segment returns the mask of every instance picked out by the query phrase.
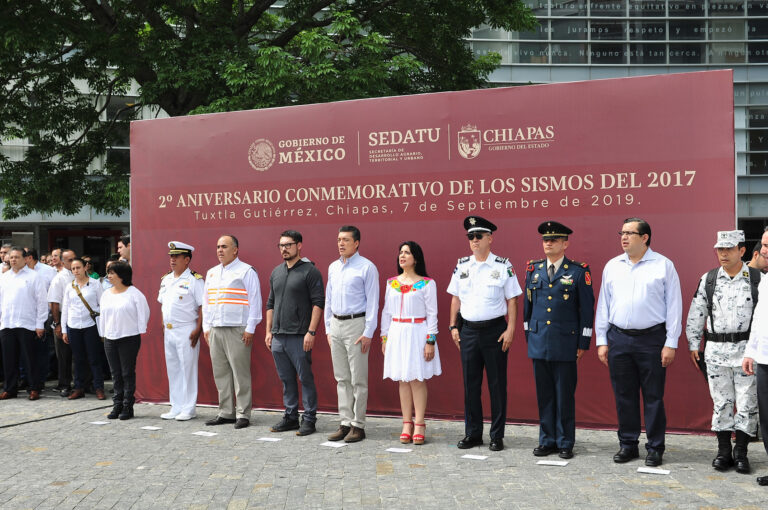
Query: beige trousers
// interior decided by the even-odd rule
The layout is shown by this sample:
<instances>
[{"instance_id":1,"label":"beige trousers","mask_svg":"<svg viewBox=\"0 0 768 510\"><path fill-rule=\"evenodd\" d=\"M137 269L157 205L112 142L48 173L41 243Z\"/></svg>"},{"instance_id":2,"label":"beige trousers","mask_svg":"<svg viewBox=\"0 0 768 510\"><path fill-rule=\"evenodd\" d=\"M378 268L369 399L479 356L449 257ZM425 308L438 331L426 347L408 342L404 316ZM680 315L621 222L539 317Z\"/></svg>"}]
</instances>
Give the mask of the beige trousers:
<instances>
[{"instance_id":1,"label":"beige trousers","mask_svg":"<svg viewBox=\"0 0 768 510\"><path fill-rule=\"evenodd\" d=\"M332 317L330 330L331 340L331 351L334 374L337 383L338 405L341 425L365 428L365 420L368 396L368 353L362 354L361 345L354 342L363 334L365 327L365 317L341 321Z\"/></svg>"},{"instance_id":2,"label":"beige trousers","mask_svg":"<svg viewBox=\"0 0 768 510\"><path fill-rule=\"evenodd\" d=\"M236 326L234 327L212 327L209 336L209 345L214 379L218 391L219 405L219 416L226 419L239 418L250 419L252 406L251 375L250 369L251 361L251 346L246 346L241 339L246 326ZM235 397L237 406L235 409Z\"/></svg>"}]
</instances>

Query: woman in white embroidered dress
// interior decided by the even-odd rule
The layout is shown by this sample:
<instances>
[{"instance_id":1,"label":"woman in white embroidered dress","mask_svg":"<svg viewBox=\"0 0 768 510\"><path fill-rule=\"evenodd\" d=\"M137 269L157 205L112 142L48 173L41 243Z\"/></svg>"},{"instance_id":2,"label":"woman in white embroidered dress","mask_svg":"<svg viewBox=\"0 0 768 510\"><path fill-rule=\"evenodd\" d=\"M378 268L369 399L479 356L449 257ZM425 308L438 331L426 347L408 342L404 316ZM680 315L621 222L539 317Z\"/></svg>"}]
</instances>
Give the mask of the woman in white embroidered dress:
<instances>
[{"instance_id":1,"label":"woman in white embroidered dress","mask_svg":"<svg viewBox=\"0 0 768 510\"><path fill-rule=\"evenodd\" d=\"M388 279L385 290L385 301L381 318L382 351L385 357L383 376L399 382L399 391L403 420L403 428L400 438L401 443L423 444L425 439L425 415L427 400L427 389L426 380L442 372L436 341L437 330L437 295L435 282L427 276L422 248L412 240L400 244L398 258L398 276Z\"/></svg>"}]
</instances>

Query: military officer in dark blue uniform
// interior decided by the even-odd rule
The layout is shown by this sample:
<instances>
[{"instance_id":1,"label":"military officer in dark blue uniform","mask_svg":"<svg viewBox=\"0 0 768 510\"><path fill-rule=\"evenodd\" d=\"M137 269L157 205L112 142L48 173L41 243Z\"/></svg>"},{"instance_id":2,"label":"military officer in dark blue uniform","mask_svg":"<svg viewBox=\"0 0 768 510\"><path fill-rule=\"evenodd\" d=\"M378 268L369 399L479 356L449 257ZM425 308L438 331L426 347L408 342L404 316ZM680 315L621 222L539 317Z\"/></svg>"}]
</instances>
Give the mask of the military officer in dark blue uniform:
<instances>
[{"instance_id":1,"label":"military officer in dark blue uniform","mask_svg":"<svg viewBox=\"0 0 768 510\"><path fill-rule=\"evenodd\" d=\"M533 450L534 456L545 456L557 452L562 459L572 458L575 439L575 392L577 380L577 362L589 347L592 334L595 299L588 264L571 261L565 255L571 229L555 221L546 221L537 228L543 239L543 248L547 258L530 261L527 267L525 284L526 294L524 305L524 329L528 346L528 355L533 362L540 422L539 446Z\"/></svg>"}]
</instances>

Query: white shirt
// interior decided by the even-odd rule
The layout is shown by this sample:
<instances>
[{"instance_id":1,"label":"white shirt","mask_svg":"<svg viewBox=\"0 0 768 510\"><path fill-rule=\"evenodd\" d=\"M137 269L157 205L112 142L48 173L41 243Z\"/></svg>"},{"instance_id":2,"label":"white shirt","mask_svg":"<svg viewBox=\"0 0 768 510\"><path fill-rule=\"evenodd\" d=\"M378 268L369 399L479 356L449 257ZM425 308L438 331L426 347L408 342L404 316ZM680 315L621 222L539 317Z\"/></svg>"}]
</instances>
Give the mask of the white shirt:
<instances>
[{"instance_id":1,"label":"white shirt","mask_svg":"<svg viewBox=\"0 0 768 510\"><path fill-rule=\"evenodd\" d=\"M758 286L759 298L752 319L750 337L744 353L744 358L752 358L756 363L763 364L768 364L768 278L763 278Z\"/></svg>"},{"instance_id":2,"label":"white shirt","mask_svg":"<svg viewBox=\"0 0 768 510\"><path fill-rule=\"evenodd\" d=\"M607 332L611 324L623 329L645 329L661 323L666 324L666 336L665 347L677 348L678 340L682 330L682 299L679 278L673 264L670 260L648 248L641 260L634 264L629 259L628 255L624 253L610 260L604 267L595 320L596 346L607 345Z\"/></svg>"},{"instance_id":3,"label":"white shirt","mask_svg":"<svg viewBox=\"0 0 768 510\"><path fill-rule=\"evenodd\" d=\"M481 262L476 259L474 255L460 259L452 275L447 291L450 294L459 298L461 315L463 319L474 322L484 321L506 316L508 312L507 300L523 294L513 267L508 260L497 256L489 252L487 258Z\"/></svg>"},{"instance_id":4,"label":"white shirt","mask_svg":"<svg viewBox=\"0 0 768 510\"><path fill-rule=\"evenodd\" d=\"M50 303L62 303L65 288L72 283L75 278L71 270L64 268L63 267L53 279L48 289L47 300Z\"/></svg>"},{"instance_id":5,"label":"white shirt","mask_svg":"<svg viewBox=\"0 0 768 510\"><path fill-rule=\"evenodd\" d=\"M212 268L208 271L208 279L205 283L204 289L203 310L203 328L204 332L210 331L211 327L232 326L234 324L226 324L222 322L222 314L216 313L217 307L209 307L208 291L212 289L211 285L212 273L215 273L219 281L225 281L228 279L227 274L235 271L240 271L245 263L241 262L239 258L235 258L234 260L225 266L220 264ZM262 321L262 303L260 289L260 284L257 272L252 268L246 271L242 279L247 292L249 310L245 329L246 333L253 334L257 325Z\"/></svg>"},{"instance_id":6,"label":"white shirt","mask_svg":"<svg viewBox=\"0 0 768 510\"><path fill-rule=\"evenodd\" d=\"M172 271L162 278L157 300L162 304L162 315L164 323L169 323L173 325L193 322L197 321L199 310L203 302L204 290L204 280L194 276L188 267L178 278Z\"/></svg>"},{"instance_id":7,"label":"white shirt","mask_svg":"<svg viewBox=\"0 0 768 510\"><path fill-rule=\"evenodd\" d=\"M85 329L99 324L91 318L90 313L70 283L65 290L61 306L61 325L66 333L66 328ZM99 281L92 278L89 278L85 286L80 287L81 294L94 312L100 312L100 301L104 291Z\"/></svg>"},{"instance_id":8,"label":"white shirt","mask_svg":"<svg viewBox=\"0 0 768 510\"><path fill-rule=\"evenodd\" d=\"M379 290L379 275L377 269L373 263L357 252L346 260L342 257L330 264L328 271L328 281L326 286L324 316L326 332L330 331L330 323L333 315L348 315L365 313L365 328L362 336L372 338L377 326L378 316Z\"/></svg>"},{"instance_id":9,"label":"white shirt","mask_svg":"<svg viewBox=\"0 0 768 510\"><path fill-rule=\"evenodd\" d=\"M33 269L35 271L43 278L44 283L46 291L48 290L53 280L57 274L57 271L52 267L48 265L37 262Z\"/></svg>"},{"instance_id":10,"label":"white shirt","mask_svg":"<svg viewBox=\"0 0 768 510\"><path fill-rule=\"evenodd\" d=\"M150 312L146 298L135 286L131 286L121 293L113 293L112 289L104 292L100 301L101 323L102 334L105 338L114 340L146 333Z\"/></svg>"},{"instance_id":11,"label":"white shirt","mask_svg":"<svg viewBox=\"0 0 768 510\"><path fill-rule=\"evenodd\" d=\"M25 266L17 272L11 269L0 275L0 329L22 328L33 331L37 329L42 329L48 316L48 306L46 300L46 294L43 280L35 271Z\"/></svg>"}]
</instances>

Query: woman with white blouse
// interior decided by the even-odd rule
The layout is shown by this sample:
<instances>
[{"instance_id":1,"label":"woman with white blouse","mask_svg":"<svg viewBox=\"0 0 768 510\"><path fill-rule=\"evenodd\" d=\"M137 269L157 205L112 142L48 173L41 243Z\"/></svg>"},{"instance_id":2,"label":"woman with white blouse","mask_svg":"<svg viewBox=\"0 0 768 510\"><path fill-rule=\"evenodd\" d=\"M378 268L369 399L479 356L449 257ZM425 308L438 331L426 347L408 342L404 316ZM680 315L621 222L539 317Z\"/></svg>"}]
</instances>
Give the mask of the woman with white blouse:
<instances>
[{"instance_id":1,"label":"woman with white blouse","mask_svg":"<svg viewBox=\"0 0 768 510\"><path fill-rule=\"evenodd\" d=\"M400 244L398 259L398 276L388 279L385 290L385 301L381 318L382 351L385 357L383 376L399 382L399 390L403 420L403 428L400 438L401 443L423 444L425 440L425 416L427 400L427 389L426 380L442 372L436 341L437 329L437 295L435 281L427 277L423 252L419 245L411 240Z\"/></svg>"},{"instance_id":2,"label":"woman with white blouse","mask_svg":"<svg viewBox=\"0 0 768 510\"><path fill-rule=\"evenodd\" d=\"M104 379L102 369L103 346L98 326L99 304L104 291L99 281L88 276L85 261L81 258L73 258L71 265L71 270L75 278L71 284L66 286L63 295L61 307L61 323L63 327L63 341L71 346L74 365L74 389L67 398L71 400L82 398L85 392L85 382L84 378L89 366L93 377L93 384L98 400L105 400L104 387Z\"/></svg>"},{"instance_id":3,"label":"woman with white blouse","mask_svg":"<svg viewBox=\"0 0 768 510\"><path fill-rule=\"evenodd\" d=\"M134 394L136 386L136 362L141 342L140 335L146 333L150 313L147 301L144 295L132 285L132 268L127 262L114 262L107 271L107 277L112 287L103 293L100 304L102 333L105 338L104 347L112 375L114 390L114 406L108 418L126 420L133 417Z\"/></svg>"}]
</instances>

